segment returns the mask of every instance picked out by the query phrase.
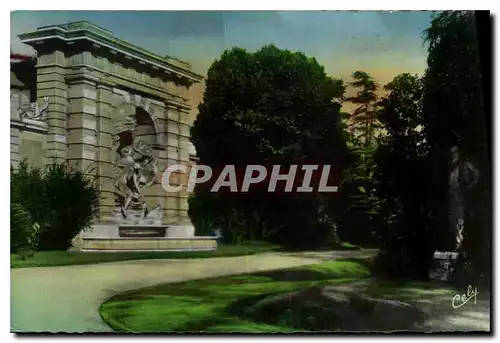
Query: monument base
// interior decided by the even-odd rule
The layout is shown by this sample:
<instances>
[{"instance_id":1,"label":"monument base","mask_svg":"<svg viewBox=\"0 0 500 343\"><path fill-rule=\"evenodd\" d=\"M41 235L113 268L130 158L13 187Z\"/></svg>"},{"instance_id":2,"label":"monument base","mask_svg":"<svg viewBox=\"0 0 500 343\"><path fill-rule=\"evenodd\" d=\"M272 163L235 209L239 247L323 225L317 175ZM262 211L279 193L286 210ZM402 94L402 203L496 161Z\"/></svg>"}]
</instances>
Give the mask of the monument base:
<instances>
[{"instance_id":1,"label":"monument base","mask_svg":"<svg viewBox=\"0 0 500 343\"><path fill-rule=\"evenodd\" d=\"M82 245L79 250L83 252L159 252L202 251L212 251L217 249L217 240L213 237L174 238L138 238L122 237L120 238L84 238Z\"/></svg>"},{"instance_id":2,"label":"monument base","mask_svg":"<svg viewBox=\"0 0 500 343\"><path fill-rule=\"evenodd\" d=\"M196 237L194 227L188 223L178 225L162 224L161 210L157 207L143 215L142 211L132 209L127 211L125 216L120 208L115 209L111 217L104 218L101 224L94 225L89 229L82 232L74 239L73 250L88 252L94 251L103 252L177 251L208 251L217 249L217 237Z\"/></svg>"},{"instance_id":3,"label":"monument base","mask_svg":"<svg viewBox=\"0 0 500 343\"><path fill-rule=\"evenodd\" d=\"M431 269L430 274L431 279L443 281L448 281L453 272L454 272L456 263L458 258L459 253L452 251L443 251L445 252L436 251L433 256L434 264L433 268Z\"/></svg>"},{"instance_id":4,"label":"monument base","mask_svg":"<svg viewBox=\"0 0 500 343\"><path fill-rule=\"evenodd\" d=\"M85 252L97 251L102 252L161 251L208 251L217 249L217 238L210 236L195 236L194 227L191 225L163 225L120 223L109 223L105 224L94 225L89 229L82 232L74 239L74 250Z\"/></svg>"}]
</instances>

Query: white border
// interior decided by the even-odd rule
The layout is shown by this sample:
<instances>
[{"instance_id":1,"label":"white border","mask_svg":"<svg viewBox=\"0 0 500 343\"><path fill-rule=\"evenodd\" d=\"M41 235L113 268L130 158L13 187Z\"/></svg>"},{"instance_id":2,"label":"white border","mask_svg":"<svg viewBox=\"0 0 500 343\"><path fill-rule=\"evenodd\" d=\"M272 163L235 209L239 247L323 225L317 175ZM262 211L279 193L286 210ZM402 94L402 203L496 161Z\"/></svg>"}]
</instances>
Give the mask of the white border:
<instances>
[{"instance_id":1,"label":"white border","mask_svg":"<svg viewBox=\"0 0 500 343\"><path fill-rule=\"evenodd\" d=\"M498 1L488 0L463 1L449 0L440 1L430 0L421 0L417 2L391 1L384 0L374 1L312 1L281 1L257 0L244 2L219 0L205 1L149 1L131 2L111 0L103 1L90 0L78 2L72 1L53 0L49 2L44 2L29 0L15 2L7 1L1 2L2 9L0 22L3 27L0 34L4 35L1 56L6 60L1 64L7 66L7 42L11 39L5 34L10 32L10 11L15 10L82 10L86 9L113 10L156 10L214 10L218 9L231 10L368 10L424 10L466 9L471 10L492 9L493 14L500 13L498 9ZM4 112L1 119L5 121L0 127L4 132L0 137L4 141L0 143L2 167L0 179L2 183L1 189L5 190L10 189L9 181L9 164L10 158L9 141L8 107L4 105ZM4 190L0 205L3 235L1 242L4 252L9 251L9 199ZM9 334L10 312L6 302L2 302L1 321L3 325L1 332L3 337L8 341L13 340L14 336ZM4 104L10 103L7 99L7 80L11 79L7 74L7 69L2 67L1 71L4 75L2 85L5 89L1 93L5 100ZM4 278L1 284L4 299L10 299L10 279ZM5 253L2 265L4 275L10 275L10 263ZM351 336L342 338L337 336L326 338L330 340L349 342L360 339ZM93 343L113 337L97 337L88 336L79 338ZM496 48L500 45L498 33L496 27L494 37ZM362 336L362 339L387 339L383 336ZM162 337L154 338L148 338L160 341L177 339L174 337ZM500 92L497 84L493 99L499 99ZM241 342L253 340L256 336L240 338ZM495 201L495 212L500 214L500 204ZM219 342L219 337L209 337L204 340ZM495 130L499 132L500 121L495 119ZM442 340L454 340L454 337L438 336ZM302 340L307 339L303 337L281 337L286 339L291 338ZM497 248L500 234L496 233L495 241ZM498 276L500 267L496 262L495 272ZM261 340L274 340L280 337L266 338L262 336ZM495 161L498 161L499 150L495 150ZM500 139L495 137L494 143L497 147ZM497 81L498 69L495 68L495 81ZM495 288L494 295L496 300L499 294ZM463 337L468 340L474 340L474 337ZM495 53L495 63L498 59L498 53ZM48 336L40 339L45 340L52 339ZM124 339L122 335L114 339ZM495 191L499 190L497 181Z\"/></svg>"},{"instance_id":2,"label":"white border","mask_svg":"<svg viewBox=\"0 0 500 343\"><path fill-rule=\"evenodd\" d=\"M70 2L62 0L52 0L50 4L31 0L26 0L15 4L17 10L115 10L237 10L425 10L448 10L452 9L469 10L491 9L495 2L491 0L461 1L445 0L438 1L434 0L421 0L417 2L384 0L375 2L367 0L341 1L292 1L280 0L276 1L257 0L244 2L217 0L210 1L196 0L189 0L173 2L155 1L141 1L139 7L137 2L129 2L112 0L108 1L89 0L78 2Z\"/></svg>"}]
</instances>

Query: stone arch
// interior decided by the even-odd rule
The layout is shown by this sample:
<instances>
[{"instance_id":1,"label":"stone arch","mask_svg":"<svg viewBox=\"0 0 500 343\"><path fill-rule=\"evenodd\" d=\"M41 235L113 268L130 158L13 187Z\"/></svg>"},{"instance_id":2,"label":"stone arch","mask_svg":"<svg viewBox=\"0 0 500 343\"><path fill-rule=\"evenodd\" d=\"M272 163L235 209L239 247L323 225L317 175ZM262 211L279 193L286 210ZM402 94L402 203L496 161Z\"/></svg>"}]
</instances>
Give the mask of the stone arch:
<instances>
[{"instance_id":1,"label":"stone arch","mask_svg":"<svg viewBox=\"0 0 500 343\"><path fill-rule=\"evenodd\" d=\"M139 103L135 103L130 101L126 101L117 107L114 112L113 119L113 126L115 138L130 136L139 136L144 138L145 142L154 149L165 149L164 134L161 129L158 118L154 115L150 109L150 106L145 106L143 102Z\"/></svg>"},{"instance_id":2,"label":"stone arch","mask_svg":"<svg viewBox=\"0 0 500 343\"><path fill-rule=\"evenodd\" d=\"M159 128L158 121L151 112L146 110L143 106L137 106L135 103L125 102L115 108L112 119L113 149L116 177L114 182L115 192L115 206L121 207L129 205L130 195L129 179L132 168L139 166L142 175L145 176L148 182L155 179L157 171L155 166L158 156L153 151L162 147L162 133ZM146 206L146 202L141 202L142 205Z\"/></svg>"}]
</instances>

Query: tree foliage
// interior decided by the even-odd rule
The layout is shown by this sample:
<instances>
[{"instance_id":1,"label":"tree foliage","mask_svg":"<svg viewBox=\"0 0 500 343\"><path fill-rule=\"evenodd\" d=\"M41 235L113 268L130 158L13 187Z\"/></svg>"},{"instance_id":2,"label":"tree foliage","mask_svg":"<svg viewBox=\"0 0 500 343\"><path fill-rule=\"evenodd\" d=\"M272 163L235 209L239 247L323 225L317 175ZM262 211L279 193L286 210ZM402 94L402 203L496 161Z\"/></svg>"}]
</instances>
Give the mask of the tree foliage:
<instances>
[{"instance_id":1,"label":"tree foliage","mask_svg":"<svg viewBox=\"0 0 500 343\"><path fill-rule=\"evenodd\" d=\"M448 239L454 245L456 235L447 203L450 198L449 180L451 168L451 148L458 148L461 162L468 161L480 170L480 182L471 188L465 187L464 179L459 182L465 199L465 231L461 257L463 261L460 266L472 266L471 274L465 273L463 268L458 272L470 280L479 277L488 270L489 256L490 181L481 86L481 78L473 13L461 11L437 13L424 35L428 45L428 67L423 79L407 74L400 75L385 87L388 95L382 99L380 118L387 132L376 153L378 189L381 200L381 211L387 222L386 234L377 266L380 273L394 277L427 278L433 251L441 249L449 249Z\"/></svg>"},{"instance_id":2,"label":"tree foliage","mask_svg":"<svg viewBox=\"0 0 500 343\"><path fill-rule=\"evenodd\" d=\"M377 262L377 272L386 277L394 278L403 277L415 278L424 280L428 279L434 247L432 234L429 229L427 215L426 199L428 195L426 179L426 161L427 147L422 125L423 121L423 82L417 75L402 74L397 76L388 84L384 88L388 94L380 100L380 119L387 133L381 138L379 146L375 155L376 167L377 193L381 200L381 215L385 224L383 235L382 249Z\"/></svg>"},{"instance_id":3,"label":"tree foliage","mask_svg":"<svg viewBox=\"0 0 500 343\"><path fill-rule=\"evenodd\" d=\"M430 26L425 32L425 38L428 45L428 67L425 79L426 92L424 106L424 123L430 149L429 181L434 190L433 197L429 200L432 207L432 219L435 230L450 229L446 204L448 195L448 180L450 169L450 149L456 145L462 158L472 162L480 171L479 183L471 189L465 191L465 223L464 252L477 268L483 271L489 270L491 213L491 184L490 163L487 153L487 142L481 81L481 75L475 17L473 12L463 11L441 12L434 16Z\"/></svg>"},{"instance_id":4,"label":"tree foliage","mask_svg":"<svg viewBox=\"0 0 500 343\"><path fill-rule=\"evenodd\" d=\"M66 164L53 163L41 169L29 165L26 161L22 161L17 168L11 170L11 211L13 220L11 224L11 232L16 231L11 240L13 251L21 249L54 250L65 250L71 247L73 238L82 230L87 228L93 216L97 213L99 193L93 180L86 175L72 169Z\"/></svg>"},{"instance_id":5,"label":"tree foliage","mask_svg":"<svg viewBox=\"0 0 500 343\"><path fill-rule=\"evenodd\" d=\"M357 89L356 95L351 97L347 97L346 101L359 105L350 116L350 128L356 136L363 139L365 148L370 148L376 128L380 128L380 124L378 120L377 101L378 97L377 92L380 88L371 75L363 71L357 70L352 75L354 81L350 82L351 86Z\"/></svg>"},{"instance_id":6,"label":"tree foliage","mask_svg":"<svg viewBox=\"0 0 500 343\"><path fill-rule=\"evenodd\" d=\"M359 106L353 112L346 115L346 124L347 144L352 157L351 162L346 170L341 191L342 203L342 214L339 227L339 234L343 240L362 245L377 245L379 218L378 214L379 200L375 192L374 167L373 155L377 146L376 135L376 130L380 129L381 125L378 119L378 93L379 87L371 75L363 71L355 71L350 85L358 90L355 96L344 99Z\"/></svg>"},{"instance_id":7,"label":"tree foliage","mask_svg":"<svg viewBox=\"0 0 500 343\"><path fill-rule=\"evenodd\" d=\"M11 222L10 229L10 247L11 253L17 253L24 250L35 250L35 242L31 241L30 238L32 236L33 228L33 223L30 214L21 204L17 203L12 203L10 210L10 218Z\"/></svg>"},{"instance_id":8,"label":"tree foliage","mask_svg":"<svg viewBox=\"0 0 500 343\"><path fill-rule=\"evenodd\" d=\"M328 77L323 68L314 58L310 58L301 53L278 49L274 46L266 46L253 54L239 48L228 49L209 69L203 101L199 107L199 114L192 129L192 141L196 147L201 164L208 165L218 171L228 164L239 166L251 164L276 165L286 165L306 163L323 165L328 164L339 170L343 164L346 150L343 136L340 131L340 104L334 100L342 98L345 88L342 81ZM209 193L202 185L197 185L194 196L210 203L204 205L214 222L223 227L227 234L235 236L230 232L238 232L240 239L265 238L296 246L314 241L320 242L332 230L319 222L318 213L323 205L331 202L316 194L282 194L256 190L245 194L226 193L220 194ZM193 222L198 222L204 216L191 210Z\"/></svg>"}]
</instances>

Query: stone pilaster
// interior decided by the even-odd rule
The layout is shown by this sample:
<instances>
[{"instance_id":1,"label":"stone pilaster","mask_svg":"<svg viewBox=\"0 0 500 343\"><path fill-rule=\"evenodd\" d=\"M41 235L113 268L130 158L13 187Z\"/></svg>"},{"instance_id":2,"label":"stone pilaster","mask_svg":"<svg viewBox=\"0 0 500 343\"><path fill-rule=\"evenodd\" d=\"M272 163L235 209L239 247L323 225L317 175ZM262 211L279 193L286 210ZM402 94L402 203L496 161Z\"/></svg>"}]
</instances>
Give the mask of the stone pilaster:
<instances>
[{"instance_id":1,"label":"stone pilaster","mask_svg":"<svg viewBox=\"0 0 500 343\"><path fill-rule=\"evenodd\" d=\"M49 103L45 115L45 122L49 128L46 137L46 155L45 164L51 164L53 161L64 162L67 156L67 132L66 128L67 112L67 95L68 87L65 81L65 71L64 66L51 64L47 65L47 62L55 61L62 62L64 55L62 51L54 51L51 55L38 57L37 74L37 101L42 103L44 98L48 98Z\"/></svg>"},{"instance_id":2,"label":"stone pilaster","mask_svg":"<svg viewBox=\"0 0 500 343\"><path fill-rule=\"evenodd\" d=\"M114 109L112 105L112 88L108 85L100 83L96 88L97 92L96 103L97 114L96 119L97 134L96 141L96 173L99 178L99 188L100 192L99 207L99 216L102 217L110 216L115 207L114 182L117 175L114 167L115 159L115 152L112 150L113 146L113 138L112 115Z\"/></svg>"},{"instance_id":3,"label":"stone pilaster","mask_svg":"<svg viewBox=\"0 0 500 343\"><path fill-rule=\"evenodd\" d=\"M188 167L190 164L190 148L189 144L190 134L189 115L189 111L179 110L179 124L178 147L178 151L179 159L180 163ZM182 190L179 194L179 219L181 224L190 225L191 223L188 213L189 208L188 203L189 194L184 186ZM181 176L181 182L186 185L189 175L189 171Z\"/></svg>"},{"instance_id":4,"label":"stone pilaster","mask_svg":"<svg viewBox=\"0 0 500 343\"><path fill-rule=\"evenodd\" d=\"M11 164L15 169L18 165L20 160L21 159L19 155L20 143L20 130L17 128L12 128L11 126L10 133L10 156Z\"/></svg>"},{"instance_id":5,"label":"stone pilaster","mask_svg":"<svg viewBox=\"0 0 500 343\"><path fill-rule=\"evenodd\" d=\"M179 119L179 113L177 107L167 103L166 108L166 133L167 155L166 165L169 166L177 164L180 164L178 149ZM167 192L165 207L165 216L168 223L178 224L180 220L179 209L179 198L180 194L176 192ZM178 185L180 181L177 173L170 177L170 183L173 185Z\"/></svg>"},{"instance_id":6,"label":"stone pilaster","mask_svg":"<svg viewBox=\"0 0 500 343\"><path fill-rule=\"evenodd\" d=\"M74 168L86 174L96 175L97 169L97 165L96 161L97 155L97 109L96 105L97 95L97 80L89 75L81 74L75 77L68 78L69 87L68 98L68 120L67 125L68 137L68 141L67 162Z\"/></svg>"},{"instance_id":7,"label":"stone pilaster","mask_svg":"<svg viewBox=\"0 0 500 343\"><path fill-rule=\"evenodd\" d=\"M20 142L20 129L13 127L11 123L10 132L10 159L12 167L17 167L20 160L19 152ZM12 120L19 120L18 110L19 108L19 90L16 89L14 90L11 89L10 96L10 113L11 111L10 119L12 124Z\"/></svg>"},{"instance_id":8,"label":"stone pilaster","mask_svg":"<svg viewBox=\"0 0 500 343\"><path fill-rule=\"evenodd\" d=\"M166 191L162 188L161 183L163 174L167 166L167 149L165 139L161 145L155 143L154 155L158 158L157 165L158 173L153 192L155 199L155 206L158 205L163 211L165 221L166 200L167 196ZM149 109L153 118L157 119L156 127L157 131L156 134L161 135L165 137L166 133L166 127L165 112L166 114L165 104L159 101L152 100Z\"/></svg>"}]
</instances>

